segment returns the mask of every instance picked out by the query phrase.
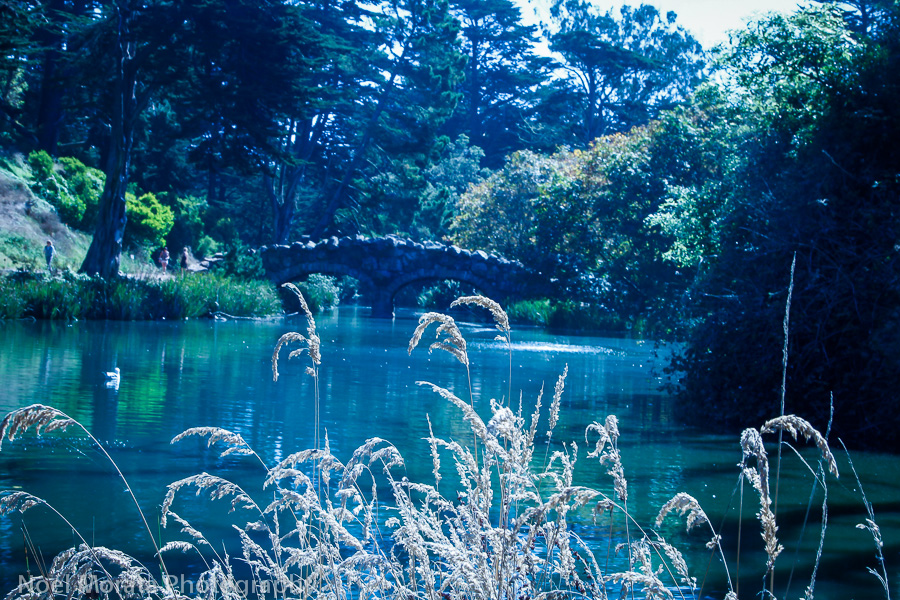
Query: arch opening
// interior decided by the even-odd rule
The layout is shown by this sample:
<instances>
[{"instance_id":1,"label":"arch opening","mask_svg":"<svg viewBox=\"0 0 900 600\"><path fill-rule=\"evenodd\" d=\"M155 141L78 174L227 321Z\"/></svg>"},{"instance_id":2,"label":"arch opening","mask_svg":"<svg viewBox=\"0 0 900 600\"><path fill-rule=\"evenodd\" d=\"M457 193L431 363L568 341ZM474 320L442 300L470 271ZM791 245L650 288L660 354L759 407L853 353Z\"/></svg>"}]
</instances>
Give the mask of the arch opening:
<instances>
[{"instance_id":1,"label":"arch opening","mask_svg":"<svg viewBox=\"0 0 900 600\"><path fill-rule=\"evenodd\" d=\"M446 311L454 300L461 296L476 295L488 295L484 290L470 283L454 279L424 279L411 282L400 288L394 296L394 307L401 308L423 309L438 311Z\"/></svg>"},{"instance_id":2,"label":"arch opening","mask_svg":"<svg viewBox=\"0 0 900 600\"><path fill-rule=\"evenodd\" d=\"M315 312L331 309L339 305L363 304L360 293L361 284L359 279L351 275L340 275L318 272L314 272L290 280L301 292L310 308ZM301 311L300 303L293 292L279 287L279 292L285 312L290 313Z\"/></svg>"}]
</instances>

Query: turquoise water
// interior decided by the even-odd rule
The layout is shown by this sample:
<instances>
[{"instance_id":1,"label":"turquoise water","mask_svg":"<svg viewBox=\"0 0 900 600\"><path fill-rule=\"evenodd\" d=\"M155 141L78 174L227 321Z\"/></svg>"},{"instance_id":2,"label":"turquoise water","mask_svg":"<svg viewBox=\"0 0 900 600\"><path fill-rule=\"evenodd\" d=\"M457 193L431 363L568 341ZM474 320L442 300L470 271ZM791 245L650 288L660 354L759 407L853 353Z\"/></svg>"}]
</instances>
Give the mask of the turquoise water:
<instances>
[{"instance_id":1,"label":"turquoise water","mask_svg":"<svg viewBox=\"0 0 900 600\"><path fill-rule=\"evenodd\" d=\"M250 490L261 490L260 466L245 458L222 458L195 439L170 446L171 437L192 426L216 426L239 432L268 464L315 444L314 395L306 358L288 360L282 351L279 382L272 382L271 353L277 338L286 331L305 331L305 320L263 322L85 323L0 323L0 409L4 413L36 402L54 406L81 422L104 443L132 486L155 534L165 541L183 537L157 527L158 508L170 482L203 471L234 479ZM576 473L580 483L610 491L611 483L600 467L584 457L586 425L615 413L619 417L624 468L629 485L629 509L648 526L660 506L680 490L696 496L721 530L729 557L735 554L741 502L736 490L741 454L737 436L682 428L671 419L669 398L659 390L667 350L647 341L552 334L532 328L513 331L512 381L509 385L510 358L491 326L468 324L463 327L469 345L475 406L486 417L491 397L502 401L512 389L512 404L529 416L542 385L546 408L559 373L568 364L569 374L551 447L574 440L583 454ZM447 353L427 353L433 329L410 357L406 347L417 322L411 314L389 320L367 319L365 309L345 309L317 318L322 344L320 423L334 454L345 460L368 438L376 435L393 443L405 458L408 477L414 481L431 482L427 416L439 437L461 440L471 437L456 408L415 382L427 380L469 397L465 369ZM134 506L108 462L88 442L68 433L4 441L0 455L0 489L25 489L54 505L91 543L122 549L152 564L152 547ZM842 479L829 481L829 524L816 598L883 598L867 566L876 566L872 538L854 526L866 517L845 457L840 456ZM781 473L780 536L786 547L777 565L776 592L781 598L790 577L790 596L800 597L808 581L819 533L820 495L813 501L813 521L802 527L813 481L792 452ZM24 515L0 517L0 585L7 591L22 573L39 571L33 555L25 556L26 537L47 560L75 542L71 531L46 509L36 508ZM853 459L882 530L892 587L900 580L897 535L900 531L900 459L890 456L854 452ZM724 569L705 549L706 533L689 535L674 517L661 532L685 551L695 577L708 580L704 590L716 598L724 595ZM764 558L754 514L757 507L754 494L745 493L742 512L741 597L752 597L760 591ZM194 498L188 491L178 510L213 540L232 540L225 507ZM119 366L123 377L118 389L106 387L103 373ZM578 531L588 538L603 539L586 518ZM189 572L200 567L185 557L179 567ZM803 532L800 556L794 553Z\"/></svg>"}]
</instances>

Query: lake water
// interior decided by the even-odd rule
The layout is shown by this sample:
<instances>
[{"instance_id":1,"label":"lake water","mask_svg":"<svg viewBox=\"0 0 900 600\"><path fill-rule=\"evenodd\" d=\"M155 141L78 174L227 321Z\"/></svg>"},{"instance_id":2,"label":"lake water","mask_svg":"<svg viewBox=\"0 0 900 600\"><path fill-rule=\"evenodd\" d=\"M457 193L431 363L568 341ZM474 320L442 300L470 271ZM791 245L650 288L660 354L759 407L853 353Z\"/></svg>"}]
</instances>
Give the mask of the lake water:
<instances>
[{"instance_id":1,"label":"lake water","mask_svg":"<svg viewBox=\"0 0 900 600\"><path fill-rule=\"evenodd\" d=\"M268 464L315 444L313 380L302 372L309 360L281 357L279 382L272 382L271 355L275 342L284 331L305 331L304 320L260 322L166 322L0 323L0 409L4 413L34 403L52 405L78 420L103 442L131 484L153 529L168 482L204 471L235 479L250 489L261 489L260 467L245 458L224 458L194 439L170 446L171 437L192 426L216 426L239 432ZM735 555L738 526L742 520L741 597L754 597L762 588L762 545L754 516L758 503L749 488L745 491L741 521L737 463L742 459L737 435L682 428L672 420L669 398L659 390L667 350L647 341L552 334L536 329L513 329L512 398L529 415L542 384L548 406L555 381L566 365L570 368L553 443L575 440L583 453L576 471L578 482L611 492L611 483L598 466L583 456L586 425L617 414L631 511L648 526L661 505L680 490L697 497L720 530L728 556ZM405 458L410 480L432 482L427 416L439 437L463 440L472 437L456 408L415 383L424 379L468 396L465 369L447 353L428 354L424 344L409 356L406 347L417 322L411 314L388 320L369 319L365 309L347 308L317 318L322 347L320 423L336 456L345 460L370 436L390 440ZM152 564L152 548L134 506L108 462L84 440L68 432L4 442L0 454L0 488L28 491L50 502L92 543L122 549ZM829 516L825 550L816 585L816 598L876 598L885 596L866 566L876 567L874 543L868 533L854 527L865 519L864 508L844 454L839 452L840 480L829 479ZM812 502L814 519L802 527L813 481L792 452L782 468L778 534L787 548L777 562L776 595L800 597L808 582L819 534L820 495ZM26 555L26 537L47 560L75 542L72 532L46 509L36 508L24 515L0 517L0 584L5 594L25 571L38 572L33 555ZM882 530L892 594L898 595L900 555L900 458L860 452L851 455ZM476 409L489 417L489 399L508 395L509 356L491 326L470 324L463 327L469 346ZM706 533L684 534L682 523L672 517L661 532L683 550L698 581L707 578L703 594L722 598L725 588L722 565L705 550ZM192 506L189 491L182 496L180 511L213 540L234 539L223 516L228 508L198 501ZM118 390L106 387L103 372L119 367L123 378ZM158 532L164 541L181 538L174 530ZM585 518L582 535L591 538L591 525ZM198 567L187 560L181 567L189 571Z\"/></svg>"}]
</instances>

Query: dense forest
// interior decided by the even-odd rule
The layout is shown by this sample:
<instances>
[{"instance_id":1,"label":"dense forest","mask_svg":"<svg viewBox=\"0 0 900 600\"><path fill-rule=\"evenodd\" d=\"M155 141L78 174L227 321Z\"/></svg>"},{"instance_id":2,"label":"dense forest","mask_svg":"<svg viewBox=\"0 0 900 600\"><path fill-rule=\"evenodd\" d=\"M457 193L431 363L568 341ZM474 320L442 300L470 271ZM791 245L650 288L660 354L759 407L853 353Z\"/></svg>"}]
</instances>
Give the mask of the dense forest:
<instances>
[{"instance_id":1,"label":"dense forest","mask_svg":"<svg viewBox=\"0 0 900 600\"><path fill-rule=\"evenodd\" d=\"M550 0L546 22L532 26L512 0L143 0L1 0L0 16L0 145L28 156L37 189L52 201L66 224L94 235L82 271L107 277L116 275L123 244L191 246L199 253L290 241L298 236L397 234L497 252L554 275L571 297L653 337L683 340L671 374L684 416L735 425L753 423L778 413L781 401L824 431L834 410L834 431L850 443L900 450L895 382L900 381L900 285L898 278L900 183L900 4L891 0L816 1L792 14L766 16L731 34L730 43L705 51L672 13L662 14L650 5L602 11L582 0Z\"/></svg>"}]
</instances>

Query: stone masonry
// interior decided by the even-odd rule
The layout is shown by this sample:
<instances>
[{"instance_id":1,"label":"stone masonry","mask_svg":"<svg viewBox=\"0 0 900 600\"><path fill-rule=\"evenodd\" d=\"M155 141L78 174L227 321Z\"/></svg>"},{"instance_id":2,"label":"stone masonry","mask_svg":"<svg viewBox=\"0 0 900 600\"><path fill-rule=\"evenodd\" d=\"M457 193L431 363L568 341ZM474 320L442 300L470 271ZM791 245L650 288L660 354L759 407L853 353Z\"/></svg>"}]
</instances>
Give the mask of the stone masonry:
<instances>
[{"instance_id":1,"label":"stone masonry","mask_svg":"<svg viewBox=\"0 0 900 600\"><path fill-rule=\"evenodd\" d=\"M500 303L510 299L548 295L551 285L544 277L521 264L481 250L471 251L454 246L431 242L421 243L395 236L376 238L354 236L313 241L306 238L288 245L267 246L260 249L263 264L270 279L278 284L301 279L310 274L317 273L336 276L350 276L358 279L363 297L371 303L373 316L390 317L393 313L394 297L400 289L409 284L449 279L469 284Z\"/></svg>"}]
</instances>

